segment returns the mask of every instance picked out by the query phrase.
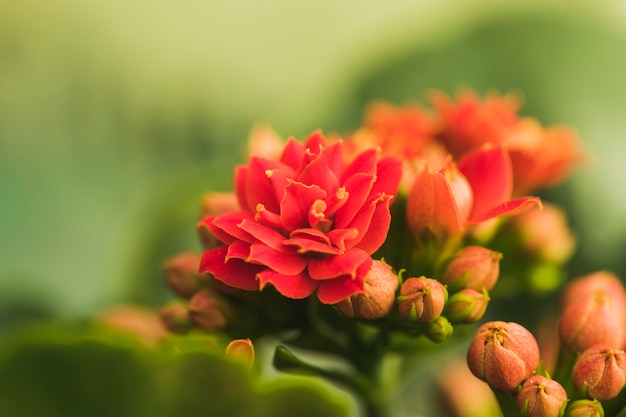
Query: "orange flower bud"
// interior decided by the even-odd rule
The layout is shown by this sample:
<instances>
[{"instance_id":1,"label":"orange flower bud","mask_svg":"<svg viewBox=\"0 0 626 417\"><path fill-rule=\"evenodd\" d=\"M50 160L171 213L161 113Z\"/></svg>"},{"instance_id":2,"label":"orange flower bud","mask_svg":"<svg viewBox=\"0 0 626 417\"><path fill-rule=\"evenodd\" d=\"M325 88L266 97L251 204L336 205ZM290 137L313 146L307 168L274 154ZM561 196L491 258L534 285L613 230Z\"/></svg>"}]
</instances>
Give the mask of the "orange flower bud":
<instances>
[{"instance_id":1,"label":"orange flower bud","mask_svg":"<svg viewBox=\"0 0 626 417\"><path fill-rule=\"evenodd\" d=\"M623 350L614 350L610 348L602 346L595 346L584 351L574 366L572 373L572 378L575 386L579 389L587 392L589 396L600 401L608 400L616 397L620 392L626 383L626 355Z\"/></svg>"},{"instance_id":2,"label":"orange flower bud","mask_svg":"<svg viewBox=\"0 0 626 417\"><path fill-rule=\"evenodd\" d=\"M488 383L493 387L501 390L511 392L517 389L518 385L533 373L539 362L539 351L537 343L534 337L529 331L519 324L510 322L495 321L483 324L477 331L469 347L467 354L467 362L470 369L475 376Z\"/></svg>"},{"instance_id":3,"label":"orange flower bud","mask_svg":"<svg viewBox=\"0 0 626 417\"><path fill-rule=\"evenodd\" d=\"M238 359L250 366L251 368L254 362L255 355L255 351L254 346L250 340L251 339L237 339L230 342L227 347L225 351L226 356Z\"/></svg>"},{"instance_id":4,"label":"orange flower bud","mask_svg":"<svg viewBox=\"0 0 626 417\"><path fill-rule=\"evenodd\" d=\"M188 306L189 314L193 323L200 328L209 331L217 331L227 326L227 319L226 314L229 309L228 305L212 291L207 289L199 292L194 295L190 301Z\"/></svg>"},{"instance_id":5,"label":"orange flower bud","mask_svg":"<svg viewBox=\"0 0 626 417\"><path fill-rule=\"evenodd\" d=\"M478 291L491 290L497 281L499 274L499 263L502 256L501 254L480 246L467 246L460 250L456 257L451 261L447 267L441 280L442 283L447 284L452 291L458 290L462 288L469 288Z\"/></svg>"},{"instance_id":6,"label":"orange flower bud","mask_svg":"<svg viewBox=\"0 0 626 417\"><path fill-rule=\"evenodd\" d=\"M224 213L240 210L239 202L235 193L229 192L222 193L214 192L203 195L200 206L200 218L203 219L208 216L217 216ZM203 247L207 250L213 249L219 245L219 242L206 225L199 223L197 227L198 236Z\"/></svg>"},{"instance_id":7,"label":"orange flower bud","mask_svg":"<svg viewBox=\"0 0 626 417\"><path fill-rule=\"evenodd\" d=\"M199 289L199 275L200 255L193 252L185 252L169 259L165 262L164 269L167 283L172 291L177 295L183 298L188 299Z\"/></svg>"},{"instance_id":8,"label":"orange flower bud","mask_svg":"<svg viewBox=\"0 0 626 417\"><path fill-rule=\"evenodd\" d=\"M599 272L575 281L567 287L563 299L562 311L559 324L559 336L562 343L574 351L582 351L598 344L614 348L622 348L624 339L626 323L625 317L626 295L623 287L619 279L610 273Z\"/></svg>"},{"instance_id":9,"label":"orange flower bud","mask_svg":"<svg viewBox=\"0 0 626 417\"><path fill-rule=\"evenodd\" d=\"M604 417L605 415L604 410L602 405L599 401L595 400L581 399L583 400L577 400L571 403L567 409L566 417Z\"/></svg>"},{"instance_id":10,"label":"orange flower bud","mask_svg":"<svg viewBox=\"0 0 626 417\"><path fill-rule=\"evenodd\" d=\"M545 203L542 210L530 210L519 215L512 220L512 225L519 233L521 241L521 249L526 252L534 255L545 261L557 263L563 263L570 257L575 247L576 240L568 226L564 211L558 207L549 203Z\"/></svg>"},{"instance_id":11,"label":"orange flower bud","mask_svg":"<svg viewBox=\"0 0 626 417\"><path fill-rule=\"evenodd\" d=\"M416 322L431 322L441 315L445 304L447 300L447 290L440 282L429 278L421 277L419 278L410 278L404 281L401 287L400 295L397 299L399 316L404 319L410 320Z\"/></svg>"},{"instance_id":12,"label":"orange flower bud","mask_svg":"<svg viewBox=\"0 0 626 417\"><path fill-rule=\"evenodd\" d=\"M474 323L481 319L486 311L490 299L487 291L480 292L466 288L450 296L448 301L445 306L444 313L449 320L456 323Z\"/></svg>"},{"instance_id":13,"label":"orange flower bud","mask_svg":"<svg viewBox=\"0 0 626 417\"><path fill-rule=\"evenodd\" d=\"M380 261L374 260L370 269L364 279L364 287L365 293L359 293L351 296L334 305L346 316L373 320L386 316L393 307L395 300L395 295L398 285L398 279L397 275L393 273L390 265Z\"/></svg>"},{"instance_id":14,"label":"orange flower bud","mask_svg":"<svg viewBox=\"0 0 626 417\"><path fill-rule=\"evenodd\" d=\"M192 325L187 306L183 303L177 301L167 305L161 309L160 314L161 320L167 329L174 333L184 333L191 329Z\"/></svg>"},{"instance_id":15,"label":"orange flower bud","mask_svg":"<svg viewBox=\"0 0 626 417\"><path fill-rule=\"evenodd\" d=\"M529 417L555 417L562 416L565 407L567 403L567 393L560 383L540 375L534 375L529 378L523 383L521 388L517 395L517 405L521 412L522 416Z\"/></svg>"}]
</instances>

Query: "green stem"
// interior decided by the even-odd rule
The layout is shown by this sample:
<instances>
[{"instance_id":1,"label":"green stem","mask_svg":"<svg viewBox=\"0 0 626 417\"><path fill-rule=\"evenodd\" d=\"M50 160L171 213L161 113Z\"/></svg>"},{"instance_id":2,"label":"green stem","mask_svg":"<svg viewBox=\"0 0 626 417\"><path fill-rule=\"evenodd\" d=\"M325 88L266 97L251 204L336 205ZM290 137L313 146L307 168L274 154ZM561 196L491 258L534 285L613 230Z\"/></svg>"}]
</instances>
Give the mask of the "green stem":
<instances>
[{"instance_id":1,"label":"green stem","mask_svg":"<svg viewBox=\"0 0 626 417\"><path fill-rule=\"evenodd\" d=\"M501 411L503 416L510 417L515 417L522 416L517 406L516 401L512 394L501 391L497 389L492 388Z\"/></svg>"}]
</instances>

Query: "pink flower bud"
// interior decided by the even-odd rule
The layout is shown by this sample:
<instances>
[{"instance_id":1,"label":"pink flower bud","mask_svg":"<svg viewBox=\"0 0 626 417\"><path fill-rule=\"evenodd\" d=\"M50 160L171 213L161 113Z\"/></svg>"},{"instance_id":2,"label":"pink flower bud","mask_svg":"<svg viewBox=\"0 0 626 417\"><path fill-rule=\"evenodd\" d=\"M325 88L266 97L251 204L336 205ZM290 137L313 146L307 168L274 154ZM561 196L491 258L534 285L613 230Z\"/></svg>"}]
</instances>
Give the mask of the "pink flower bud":
<instances>
[{"instance_id":1,"label":"pink flower bud","mask_svg":"<svg viewBox=\"0 0 626 417\"><path fill-rule=\"evenodd\" d=\"M576 240L568 227L565 214L561 209L554 205L545 202L542 210L530 210L519 215L512 220L512 225L519 233L521 241L521 249L526 252L534 255L545 261L557 263L563 263L570 257L575 247Z\"/></svg>"},{"instance_id":2,"label":"pink flower bud","mask_svg":"<svg viewBox=\"0 0 626 417\"><path fill-rule=\"evenodd\" d=\"M491 290L497 281L499 274L499 264L502 257L500 253L492 251L480 246L467 246L460 250L456 257L450 263L447 267L440 282L448 285L451 291L455 291L464 288L469 288L478 291Z\"/></svg>"},{"instance_id":3,"label":"pink flower bud","mask_svg":"<svg viewBox=\"0 0 626 417\"><path fill-rule=\"evenodd\" d=\"M567 393L560 383L540 375L534 375L527 379L522 385L517 397L517 405L520 410L522 415L526 417L557 417L562 415L567 402Z\"/></svg>"},{"instance_id":4,"label":"pink flower bud","mask_svg":"<svg viewBox=\"0 0 626 417\"><path fill-rule=\"evenodd\" d=\"M394 305L395 299L395 295L398 285L398 279L397 275L393 273L390 265L380 261L374 260L370 269L364 279L364 286L365 294L360 293L353 295L341 301L335 305L345 316L367 319L371 320L381 318L387 315Z\"/></svg>"},{"instance_id":5,"label":"pink flower bud","mask_svg":"<svg viewBox=\"0 0 626 417\"><path fill-rule=\"evenodd\" d=\"M446 316L451 322L460 323L474 323L482 318L487 308L490 299L488 294L486 291L480 292L470 289L464 289L449 297L444 310Z\"/></svg>"},{"instance_id":6,"label":"pink flower bud","mask_svg":"<svg viewBox=\"0 0 626 417\"><path fill-rule=\"evenodd\" d=\"M192 325L187 306L183 303L177 301L167 305L161 309L160 314L161 320L167 329L174 333L184 333L191 329Z\"/></svg>"},{"instance_id":7,"label":"pink flower bud","mask_svg":"<svg viewBox=\"0 0 626 417\"><path fill-rule=\"evenodd\" d=\"M440 282L429 278L421 277L419 278L410 278L404 281L400 290L400 295L397 299L399 316L404 319L410 320L416 322L431 322L441 315L445 304L447 300L447 290Z\"/></svg>"},{"instance_id":8,"label":"pink flower bud","mask_svg":"<svg viewBox=\"0 0 626 417\"><path fill-rule=\"evenodd\" d=\"M230 342L227 347L225 351L226 356L238 359L245 363L250 367L254 364L255 352L254 346L250 340L251 339L237 339Z\"/></svg>"},{"instance_id":9,"label":"pink flower bud","mask_svg":"<svg viewBox=\"0 0 626 417\"><path fill-rule=\"evenodd\" d=\"M177 295L183 298L188 299L199 289L199 275L200 255L193 252L185 252L169 259L165 262L164 269L167 283L172 291Z\"/></svg>"},{"instance_id":10,"label":"pink flower bud","mask_svg":"<svg viewBox=\"0 0 626 417\"><path fill-rule=\"evenodd\" d=\"M604 417L605 415L602 404L596 400L581 399L583 400L577 400L571 403L567 409L566 417Z\"/></svg>"},{"instance_id":11,"label":"pink flower bud","mask_svg":"<svg viewBox=\"0 0 626 417\"><path fill-rule=\"evenodd\" d=\"M539 362L539 351L537 343L534 337L529 331L519 324L510 322L495 321L483 324L477 331L469 347L467 354L468 365L473 374L480 379L488 383L493 387L504 391L513 392L519 384L533 373Z\"/></svg>"},{"instance_id":12,"label":"pink flower bud","mask_svg":"<svg viewBox=\"0 0 626 417\"><path fill-rule=\"evenodd\" d=\"M587 392L591 397L600 401L608 400L616 397L620 392L626 383L626 354L621 350L615 350L602 346L595 346L584 351L574 366L572 373L572 378L575 386L579 389Z\"/></svg>"},{"instance_id":13,"label":"pink flower bud","mask_svg":"<svg viewBox=\"0 0 626 417\"><path fill-rule=\"evenodd\" d=\"M598 344L614 348L622 348L624 339L626 324L625 316L626 296L624 289L619 279L611 274L603 272L599 272L575 281L567 287L563 298L562 309L559 325L559 336L562 344L576 351L582 351Z\"/></svg>"},{"instance_id":14,"label":"pink flower bud","mask_svg":"<svg viewBox=\"0 0 626 417\"><path fill-rule=\"evenodd\" d=\"M211 290L206 289L195 294L190 301L188 306L189 314L193 323L200 328L209 331L217 331L227 326L227 314L229 311L229 306Z\"/></svg>"}]
</instances>

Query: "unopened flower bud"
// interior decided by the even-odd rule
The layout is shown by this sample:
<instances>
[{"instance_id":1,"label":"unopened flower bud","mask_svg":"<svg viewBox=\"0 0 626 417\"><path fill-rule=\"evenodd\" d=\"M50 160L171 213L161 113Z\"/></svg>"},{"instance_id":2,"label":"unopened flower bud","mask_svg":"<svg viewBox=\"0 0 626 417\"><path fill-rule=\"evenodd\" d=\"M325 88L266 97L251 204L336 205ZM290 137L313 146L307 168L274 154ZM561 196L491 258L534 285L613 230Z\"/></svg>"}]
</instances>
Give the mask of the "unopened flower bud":
<instances>
[{"instance_id":1,"label":"unopened flower bud","mask_svg":"<svg viewBox=\"0 0 626 417\"><path fill-rule=\"evenodd\" d=\"M582 299L589 298L589 294L594 293L600 290L609 294L615 301L617 306L626 311L626 291L619 277L612 273L607 271L598 271L572 281L566 286L563 293L561 305L563 310L568 306Z\"/></svg>"},{"instance_id":2,"label":"unopened flower bud","mask_svg":"<svg viewBox=\"0 0 626 417\"><path fill-rule=\"evenodd\" d=\"M557 263L563 263L570 257L575 247L576 241L567 224L565 213L561 209L554 205L544 202L542 210L529 210L513 218L512 225L519 233L521 241L521 249L527 253L532 254L545 261Z\"/></svg>"},{"instance_id":3,"label":"unopened flower bud","mask_svg":"<svg viewBox=\"0 0 626 417\"><path fill-rule=\"evenodd\" d=\"M422 277L418 278L410 278L404 281L400 290L400 294L397 298L399 316L404 319L422 323L431 322L441 315L445 304L447 300L447 290L439 281L429 278Z\"/></svg>"},{"instance_id":4,"label":"unopened flower bud","mask_svg":"<svg viewBox=\"0 0 626 417\"><path fill-rule=\"evenodd\" d=\"M596 346L584 351L574 366L572 373L573 382L577 389L587 392L589 396L600 401L608 400L616 397L620 392L626 383L626 355L623 350L615 350L601 346Z\"/></svg>"},{"instance_id":5,"label":"unopened flower bud","mask_svg":"<svg viewBox=\"0 0 626 417\"><path fill-rule=\"evenodd\" d=\"M514 391L522 381L532 375L539 362L539 351L537 343L534 337L529 331L519 324L510 322L495 321L483 324L477 331L469 347L467 354L467 362L470 369L475 376L488 383L494 388L510 392Z\"/></svg>"},{"instance_id":6,"label":"unopened flower bud","mask_svg":"<svg viewBox=\"0 0 626 417\"><path fill-rule=\"evenodd\" d=\"M574 282L566 289L563 299L563 307L559 324L559 336L562 344L575 351L583 351L595 345L602 345L614 348L622 348L626 327L625 311L626 305L626 296L622 285L617 278L607 273L596 273Z\"/></svg>"},{"instance_id":7,"label":"unopened flower bud","mask_svg":"<svg viewBox=\"0 0 626 417\"><path fill-rule=\"evenodd\" d=\"M485 289L488 291L494 287L499 275L499 265L502 255L499 253L480 246L467 246L460 250L456 257L450 263L447 267L440 282L448 285L451 291L456 291L462 288L467 288L479 291Z\"/></svg>"},{"instance_id":8,"label":"unopened flower bud","mask_svg":"<svg viewBox=\"0 0 626 417\"><path fill-rule=\"evenodd\" d=\"M364 279L364 286L365 293L356 294L337 303L336 306L346 316L373 320L386 316L393 307L395 300L395 295L398 285L398 279L397 275L393 273L391 266L378 260L374 260L370 269Z\"/></svg>"},{"instance_id":9,"label":"unopened flower bud","mask_svg":"<svg viewBox=\"0 0 626 417\"><path fill-rule=\"evenodd\" d=\"M199 289L199 275L200 255L194 252L185 252L167 260L164 265L166 280L171 290L177 295L183 298L188 299Z\"/></svg>"},{"instance_id":10,"label":"unopened flower bud","mask_svg":"<svg viewBox=\"0 0 626 417\"><path fill-rule=\"evenodd\" d=\"M558 417L563 415L564 409L567 403L567 393L560 383L540 375L534 375L524 381L517 395L517 405L523 417Z\"/></svg>"},{"instance_id":11,"label":"unopened flower bud","mask_svg":"<svg viewBox=\"0 0 626 417\"><path fill-rule=\"evenodd\" d=\"M602 405L599 401L595 400L581 399L583 400L577 400L572 402L567 409L565 417L604 417L605 415L604 410Z\"/></svg>"},{"instance_id":12,"label":"unopened flower bud","mask_svg":"<svg viewBox=\"0 0 626 417\"><path fill-rule=\"evenodd\" d=\"M226 327L227 323L226 315L230 307L216 294L213 291L206 289L195 294L190 301L188 306L189 314L193 323L200 328L209 331L216 331Z\"/></svg>"},{"instance_id":13,"label":"unopened flower bud","mask_svg":"<svg viewBox=\"0 0 626 417\"><path fill-rule=\"evenodd\" d=\"M184 333L191 329L193 325L190 318L188 308L183 302L176 301L167 305L161 309L160 314L161 320L167 329L174 333Z\"/></svg>"},{"instance_id":14,"label":"unopened flower bud","mask_svg":"<svg viewBox=\"0 0 626 417\"><path fill-rule=\"evenodd\" d=\"M438 343L442 343L452 336L454 329L452 325L448 319L443 316L439 316L433 321L428 323L425 334L428 338L434 342Z\"/></svg>"},{"instance_id":15,"label":"unopened flower bud","mask_svg":"<svg viewBox=\"0 0 626 417\"><path fill-rule=\"evenodd\" d=\"M482 293L472 289L462 289L462 290L450 296L445 306L444 313L451 322L458 323L474 323L481 319L486 311L490 299L488 293L484 289Z\"/></svg>"},{"instance_id":16,"label":"unopened flower bud","mask_svg":"<svg viewBox=\"0 0 626 417\"><path fill-rule=\"evenodd\" d=\"M254 364L255 352L254 346L250 340L251 339L237 339L230 342L227 347L225 351L226 356L235 358L245 363L250 367Z\"/></svg>"}]
</instances>

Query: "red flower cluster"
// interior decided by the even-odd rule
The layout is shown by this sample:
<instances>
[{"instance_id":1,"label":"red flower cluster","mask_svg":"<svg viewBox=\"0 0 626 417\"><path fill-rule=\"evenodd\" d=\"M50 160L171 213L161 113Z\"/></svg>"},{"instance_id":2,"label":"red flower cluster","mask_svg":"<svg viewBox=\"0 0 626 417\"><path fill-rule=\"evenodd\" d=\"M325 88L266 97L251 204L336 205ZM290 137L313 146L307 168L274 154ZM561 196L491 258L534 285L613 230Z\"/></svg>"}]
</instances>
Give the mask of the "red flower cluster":
<instances>
[{"instance_id":1,"label":"red flower cluster","mask_svg":"<svg viewBox=\"0 0 626 417\"><path fill-rule=\"evenodd\" d=\"M371 256L385 241L391 218L389 208L391 201L397 190L401 174L401 162L393 158L380 159L378 149L371 149L359 154L347 165L342 161L342 141L330 143L319 133L313 133L303 145L291 138L287 141L282 154L278 160L252 156L250 164L236 168L236 193L240 210L205 217L199 224L200 228L207 228L220 243L217 247L203 253L200 268L200 272L209 272L217 279L232 287L248 290L260 290L270 283L287 298L305 298L315 292L322 303L333 304L354 294L364 291L364 279L372 264Z\"/></svg>"},{"instance_id":2,"label":"red flower cluster","mask_svg":"<svg viewBox=\"0 0 626 417\"><path fill-rule=\"evenodd\" d=\"M407 212L410 229L417 235L426 229L438 236L459 234L466 231L471 225L505 214L515 214L542 203L535 197L512 198L542 186L553 185L562 180L580 159L576 137L569 129L562 127L543 128L535 120L518 116L519 100L513 95L500 96L491 94L481 101L474 92L466 91L453 100L441 92L435 92L430 96L435 110L429 110L420 105L412 104L397 108L385 103L377 103L367 112L363 128L354 135L351 146L356 150L379 145L385 154L400 155L404 162L403 189L408 195Z\"/></svg>"}]
</instances>

